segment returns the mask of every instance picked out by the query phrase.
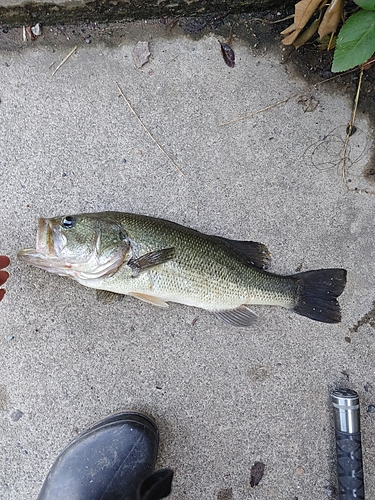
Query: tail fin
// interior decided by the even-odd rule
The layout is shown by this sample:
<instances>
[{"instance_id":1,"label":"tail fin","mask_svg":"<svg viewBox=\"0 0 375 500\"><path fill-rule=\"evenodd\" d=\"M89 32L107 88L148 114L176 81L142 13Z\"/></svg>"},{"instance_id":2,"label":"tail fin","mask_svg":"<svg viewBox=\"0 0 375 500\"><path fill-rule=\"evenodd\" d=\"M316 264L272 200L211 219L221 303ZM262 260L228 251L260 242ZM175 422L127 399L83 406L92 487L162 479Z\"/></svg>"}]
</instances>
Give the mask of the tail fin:
<instances>
[{"instance_id":1,"label":"tail fin","mask_svg":"<svg viewBox=\"0 0 375 500\"><path fill-rule=\"evenodd\" d=\"M346 284L346 269L323 269L317 270L309 271L293 275L296 280L297 288L297 302L294 309L297 313L317 321L328 323L337 323L341 321L341 313L339 304L336 299L340 296L344 289Z\"/></svg>"}]
</instances>

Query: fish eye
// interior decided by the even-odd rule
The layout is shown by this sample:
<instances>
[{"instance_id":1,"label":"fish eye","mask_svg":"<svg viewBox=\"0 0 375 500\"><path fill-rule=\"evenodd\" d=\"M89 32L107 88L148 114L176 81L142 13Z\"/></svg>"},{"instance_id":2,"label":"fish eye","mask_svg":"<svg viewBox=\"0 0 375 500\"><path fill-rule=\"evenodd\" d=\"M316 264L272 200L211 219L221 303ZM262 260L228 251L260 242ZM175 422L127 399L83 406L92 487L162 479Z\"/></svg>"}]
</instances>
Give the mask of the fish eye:
<instances>
[{"instance_id":1,"label":"fish eye","mask_svg":"<svg viewBox=\"0 0 375 500\"><path fill-rule=\"evenodd\" d=\"M76 219L72 216L68 216L63 219L62 224L64 228L69 229L75 226L76 222Z\"/></svg>"}]
</instances>

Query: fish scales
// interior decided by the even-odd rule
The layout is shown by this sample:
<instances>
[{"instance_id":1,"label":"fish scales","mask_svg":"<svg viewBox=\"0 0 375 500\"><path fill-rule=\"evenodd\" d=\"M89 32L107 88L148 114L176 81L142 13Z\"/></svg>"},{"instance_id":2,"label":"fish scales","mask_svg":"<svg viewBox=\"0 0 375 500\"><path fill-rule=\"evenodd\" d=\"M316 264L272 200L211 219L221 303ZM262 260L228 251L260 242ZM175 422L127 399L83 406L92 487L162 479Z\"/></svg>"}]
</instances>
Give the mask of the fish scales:
<instances>
[{"instance_id":1,"label":"fish scales","mask_svg":"<svg viewBox=\"0 0 375 500\"><path fill-rule=\"evenodd\" d=\"M126 294L133 291L159 294L166 300L180 302L182 297L185 304L214 310L237 307L242 304L261 304L289 306L293 305L296 287L293 281L287 278L280 280L280 276L265 272L259 269L251 268L235 255L229 248L219 244L214 238L167 221L130 214L113 214L125 229L130 239L138 244L137 252L141 254L160 248L173 247L177 250L174 259L165 263L162 270L154 269L142 274L136 281L128 279L129 271L123 267L106 283L105 289Z\"/></svg>"},{"instance_id":2,"label":"fish scales","mask_svg":"<svg viewBox=\"0 0 375 500\"><path fill-rule=\"evenodd\" d=\"M345 288L347 272L343 269L321 269L285 276L276 275L264 269L269 256L268 250L260 243L230 240L217 236L210 236L172 222L142 215L119 212L103 212L39 219L36 248L20 250L19 258L35 266L63 276L69 276L86 286L108 293L127 295L164 307L170 301L203 308L212 312L223 321L236 326L248 326L255 321L256 316L247 306L252 304L275 305L295 310L299 314L318 321L333 323L341 321L341 312L337 299Z\"/></svg>"}]
</instances>

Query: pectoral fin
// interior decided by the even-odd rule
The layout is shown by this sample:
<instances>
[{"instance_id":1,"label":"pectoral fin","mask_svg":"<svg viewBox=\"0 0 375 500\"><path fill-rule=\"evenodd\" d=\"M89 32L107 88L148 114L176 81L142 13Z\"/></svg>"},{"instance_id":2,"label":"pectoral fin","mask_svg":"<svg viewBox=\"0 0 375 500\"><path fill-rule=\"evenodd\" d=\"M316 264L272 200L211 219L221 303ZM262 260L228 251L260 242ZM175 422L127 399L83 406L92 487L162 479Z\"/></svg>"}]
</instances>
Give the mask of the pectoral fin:
<instances>
[{"instance_id":1,"label":"pectoral fin","mask_svg":"<svg viewBox=\"0 0 375 500\"><path fill-rule=\"evenodd\" d=\"M219 319L230 325L240 327L247 327L255 323L258 319L257 315L246 306L242 304L239 308L228 310L215 311L214 315Z\"/></svg>"},{"instance_id":2,"label":"pectoral fin","mask_svg":"<svg viewBox=\"0 0 375 500\"><path fill-rule=\"evenodd\" d=\"M142 293L135 292L131 292L127 294L141 300L145 302L150 303L156 306L163 307L165 308L168 307L168 303L161 299L157 297L149 295Z\"/></svg>"},{"instance_id":3,"label":"pectoral fin","mask_svg":"<svg viewBox=\"0 0 375 500\"><path fill-rule=\"evenodd\" d=\"M140 273L146 270L164 263L170 260L174 257L175 253L175 248L169 248L153 251L143 255L136 259L130 259L127 265L134 270L134 278Z\"/></svg>"}]
</instances>

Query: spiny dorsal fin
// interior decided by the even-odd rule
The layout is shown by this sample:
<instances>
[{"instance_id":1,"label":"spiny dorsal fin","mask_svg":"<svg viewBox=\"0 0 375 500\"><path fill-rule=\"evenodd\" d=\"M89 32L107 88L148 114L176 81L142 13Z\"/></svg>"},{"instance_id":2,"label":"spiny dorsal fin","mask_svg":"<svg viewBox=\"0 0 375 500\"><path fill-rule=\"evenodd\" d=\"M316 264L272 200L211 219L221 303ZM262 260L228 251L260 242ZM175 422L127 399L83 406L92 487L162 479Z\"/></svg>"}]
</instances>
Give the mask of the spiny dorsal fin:
<instances>
[{"instance_id":1,"label":"spiny dorsal fin","mask_svg":"<svg viewBox=\"0 0 375 500\"><path fill-rule=\"evenodd\" d=\"M268 269L271 258L271 255L269 251L266 246L262 244L257 242L247 241L231 240L223 237L213 236L227 246L233 249L237 253L244 257L247 263L252 265L260 269Z\"/></svg>"}]
</instances>

